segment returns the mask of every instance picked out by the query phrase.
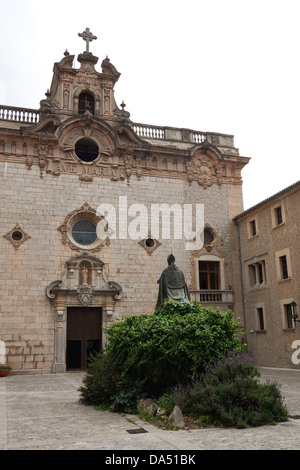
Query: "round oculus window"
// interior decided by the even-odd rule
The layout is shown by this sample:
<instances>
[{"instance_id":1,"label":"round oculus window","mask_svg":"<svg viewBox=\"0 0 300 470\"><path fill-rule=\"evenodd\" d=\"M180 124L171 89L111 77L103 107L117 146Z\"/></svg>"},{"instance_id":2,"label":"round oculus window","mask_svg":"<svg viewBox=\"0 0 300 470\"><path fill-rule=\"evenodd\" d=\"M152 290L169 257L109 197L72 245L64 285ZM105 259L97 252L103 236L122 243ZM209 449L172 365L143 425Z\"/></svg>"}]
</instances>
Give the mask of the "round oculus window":
<instances>
[{"instance_id":1,"label":"round oculus window","mask_svg":"<svg viewBox=\"0 0 300 470\"><path fill-rule=\"evenodd\" d=\"M93 244L97 239L96 224L90 220L86 219L84 219L77 221L73 226L72 231L72 235L75 242L81 245L87 246Z\"/></svg>"},{"instance_id":2,"label":"round oculus window","mask_svg":"<svg viewBox=\"0 0 300 470\"><path fill-rule=\"evenodd\" d=\"M91 162L97 159L97 158L99 154L99 150L98 145L92 140L87 138L83 138L76 142L75 147L75 152L78 158L83 161L86 162Z\"/></svg>"},{"instance_id":3,"label":"round oculus window","mask_svg":"<svg viewBox=\"0 0 300 470\"><path fill-rule=\"evenodd\" d=\"M15 231L13 231L11 235L12 239L16 242L18 242L22 240L23 238L23 233L17 230Z\"/></svg>"}]
</instances>

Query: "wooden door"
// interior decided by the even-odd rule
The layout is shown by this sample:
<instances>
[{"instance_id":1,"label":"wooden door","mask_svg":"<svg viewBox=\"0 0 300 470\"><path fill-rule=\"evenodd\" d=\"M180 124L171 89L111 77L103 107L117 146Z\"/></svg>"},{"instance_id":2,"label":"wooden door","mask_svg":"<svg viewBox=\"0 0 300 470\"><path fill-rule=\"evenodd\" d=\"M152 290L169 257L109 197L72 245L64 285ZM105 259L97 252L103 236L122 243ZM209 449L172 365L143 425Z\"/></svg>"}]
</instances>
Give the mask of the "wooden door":
<instances>
[{"instance_id":1,"label":"wooden door","mask_svg":"<svg viewBox=\"0 0 300 470\"><path fill-rule=\"evenodd\" d=\"M67 370L86 370L88 358L90 354L100 352L102 347L102 308L97 308L70 307L67 311L67 355L66 353Z\"/></svg>"}]
</instances>

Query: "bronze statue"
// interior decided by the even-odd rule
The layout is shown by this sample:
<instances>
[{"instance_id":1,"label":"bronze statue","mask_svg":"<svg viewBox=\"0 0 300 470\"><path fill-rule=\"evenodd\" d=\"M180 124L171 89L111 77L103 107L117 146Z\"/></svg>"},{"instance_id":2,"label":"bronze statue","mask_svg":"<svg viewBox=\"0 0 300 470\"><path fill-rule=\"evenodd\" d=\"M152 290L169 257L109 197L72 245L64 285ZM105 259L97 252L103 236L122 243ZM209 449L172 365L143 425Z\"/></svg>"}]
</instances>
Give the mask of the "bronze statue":
<instances>
[{"instance_id":1,"label":"bronze statue","mask_svg":"<svg viewBox=\"0 0 300 470\"><path fill-rule=\"evenodd\" d=\"M159 280L157 281L159 285L159 290L157 303L156 308L160 308L163 306L165 299L170 299L182 303L189 302L190 298L184 275L182 271L175 265L175 258L172 254L167 257L168 266L162 273Z\"/></svg>"}]
</instances>

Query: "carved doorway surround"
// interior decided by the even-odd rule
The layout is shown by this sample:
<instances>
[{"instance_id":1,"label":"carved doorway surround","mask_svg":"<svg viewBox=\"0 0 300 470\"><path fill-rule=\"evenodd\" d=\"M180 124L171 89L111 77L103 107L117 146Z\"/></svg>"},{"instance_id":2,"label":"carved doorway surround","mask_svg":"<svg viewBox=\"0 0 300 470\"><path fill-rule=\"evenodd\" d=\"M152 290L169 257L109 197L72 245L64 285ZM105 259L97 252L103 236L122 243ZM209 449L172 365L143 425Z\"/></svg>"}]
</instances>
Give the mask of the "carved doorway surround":
<instances>
[{"instance_id":1,"label":"carved doorway surround","mask_svg":"<svg viewBox=\"0 0 300 470\"><path fill-rule=\"evenodd\" d=\"M87 252L75 256L66 262L66 277L60 280L56 280L50 283L46 290L47 296L52 303L54 312L54 357L53 372L55 373L67 371L67 332L68 310L75 308L79 308L82 315L86 314L89 308L97 308L102 311L101 340L102 348L106 342L104 330L109 327L113 320L114 316L116 302L122 299L123 293L122 288L118 283L109 281L105 274L105 264L101 260Z\"/></svg>"}]
</instances>

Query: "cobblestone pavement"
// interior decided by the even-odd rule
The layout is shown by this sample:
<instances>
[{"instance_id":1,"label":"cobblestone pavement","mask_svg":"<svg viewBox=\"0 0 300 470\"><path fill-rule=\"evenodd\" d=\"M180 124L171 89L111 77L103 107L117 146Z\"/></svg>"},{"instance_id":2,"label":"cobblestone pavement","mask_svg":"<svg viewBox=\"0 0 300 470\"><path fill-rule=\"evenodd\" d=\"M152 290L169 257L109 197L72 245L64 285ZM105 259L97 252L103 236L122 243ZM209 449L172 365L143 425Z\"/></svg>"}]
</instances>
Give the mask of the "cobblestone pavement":
<instances>
[{"instance_id":1,"label":"cobblestone pavement","mask_svg":"<svg viewBox=\"0 0 300 470\"><path fill-rule=\"evenodd\" d=\"M113 450L118 451L143 450L150 451L167 450L171 451L194 450L300 450L300 420L296 416L300 416L300 370L275 369L263 368L261 370L263 384L266 379L279 383L289 412L294 418L280 424L239 430L215 428L171 431L159 429L141 420L135 415L125 415L103 411L97 411L80 403L78 390L82 379L83 373L72 373L45 375L10 375L5 378L0 378L0 450Z\"/></svg>"}]
</instances>

